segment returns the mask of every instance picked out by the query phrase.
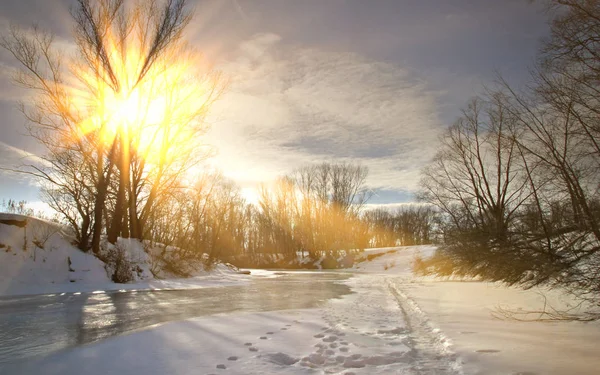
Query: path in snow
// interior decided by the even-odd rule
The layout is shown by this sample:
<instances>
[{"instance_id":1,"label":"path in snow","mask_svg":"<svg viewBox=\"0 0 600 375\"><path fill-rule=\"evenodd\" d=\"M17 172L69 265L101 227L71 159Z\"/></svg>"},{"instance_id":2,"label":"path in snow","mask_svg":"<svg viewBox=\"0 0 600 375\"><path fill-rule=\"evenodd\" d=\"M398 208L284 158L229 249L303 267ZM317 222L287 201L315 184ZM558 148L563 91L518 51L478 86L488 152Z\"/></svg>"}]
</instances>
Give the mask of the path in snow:
<instances>
[{"instance_id":1,"label":"path in snow","mask_svg":"<svg viewBox=\"0 0 600 375\"><path fill-rule=\"evenodd\" d=\"M456 282L425 279L393 279L393 286L408 309L413 310L410 318L423 321L425 330L435 334L437 342L459 357L464 373L476 375L571 375L595 375L599 373L600 361L598 346L600 339L600 322L522 322L495 318L494 314L499 306L517 311L538 310L543 307L544 299L539 293L545 293L549 303L560 308L564 298L558 291L526 290L506 287L496 283L476 282ZM428 337L426 333L419 337Z\"/></svg>"}]
</instances>

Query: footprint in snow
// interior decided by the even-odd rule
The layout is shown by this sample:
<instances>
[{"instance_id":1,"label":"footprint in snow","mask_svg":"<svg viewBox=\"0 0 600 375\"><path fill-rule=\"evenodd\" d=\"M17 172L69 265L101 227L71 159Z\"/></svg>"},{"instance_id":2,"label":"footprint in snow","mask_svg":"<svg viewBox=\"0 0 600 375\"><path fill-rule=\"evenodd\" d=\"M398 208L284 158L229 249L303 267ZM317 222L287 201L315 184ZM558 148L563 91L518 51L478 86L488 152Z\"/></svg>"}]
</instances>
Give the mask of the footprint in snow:
<instances>
[{"instance_id":1,"label":"footprint in snow","mask_svg":"<svg viewBox=\"0 0 600 375\"><path fill-rule=\"evenodd\" d=\"M300 359L281 352L277 352L279 353L274 353L266 355L267 360L273 363L284 366L291 366L298 362Z\"/></svg>"},{"instance_id":2,"label":"footprint in snow","mask_svg":"<svg viewBox=\"0 0 600 375\"><path fill-rule=\"evenodd\" d=\"M273 335L275 333L273 332L268 332L265 334L269 335Z\"/></svg>"},{"instance_id":3,"label":"footprint in snow","mask_svg":"<svg viewBox=\"0 0 600 375\"><path fill-rule=\"evenodd\" d=\"M252 346L253 344L249 342L248 342L243 345L247 346Z\"/></svg>"},{"instance_id":4,"label":"footprint in snow","mask_svg":"<svg viewBox=\"0 0 600 375\"><path fill-rule=\"evenodd\" d=\"M258 348L254 347L249 347L249 351L253 352L257 352L258 350Z\"/></svg>"},{"instance_id":5,"label":"footprint in snow","mask_svg":"<svg viewBox=\"0 0 600 375\"><path fill-rule=\"evenodd\" d=\"M218 369L226 369L226 366L223 364L219 364L215 367Z\"/></svg>"},{"instance_id":6,"label":"footprint in snow","mask_svg":"<svg viewBox=\"0 0 600 375\"><path fill-rule=\"evenodd\" d=\"M262 336L258 339L265 340L267 340L267 337L266 336Z\"/></svg>"},{"instance_id":7,"label":"footprint in snow","mask_svg":"<svg viewBox=\"0 0 600 375\"><path fill-rule=\"evenodd\" d=\"M227 358L229 361L237 361L238 359L238 357L236 356L231 356Z\"/></svg>"},{"instance_id":8,"label":"footprint in snow","mask_svg":"<svg viewBox=\"0 0 600 375\"><path fill-rule=\"evenodd\" d=\"M365 362L362 360L360 360L346 359L343 365L346 368L361 368L365 367Z\"/></svg>"}]
</instances>

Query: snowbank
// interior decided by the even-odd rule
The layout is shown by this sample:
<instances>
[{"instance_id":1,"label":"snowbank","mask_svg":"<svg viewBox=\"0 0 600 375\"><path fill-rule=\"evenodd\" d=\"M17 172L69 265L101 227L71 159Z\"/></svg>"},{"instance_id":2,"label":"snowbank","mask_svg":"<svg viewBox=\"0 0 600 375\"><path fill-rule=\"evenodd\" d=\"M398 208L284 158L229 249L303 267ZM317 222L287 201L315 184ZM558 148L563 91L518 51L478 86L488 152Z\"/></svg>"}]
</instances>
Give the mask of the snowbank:
<instances>
[{"instance_id":1,"label":"snowbank","mask_svg":"<svg viewBox=\"0 0 600 375\"><path fill-rule=\"evenodd\" d=\"M412 277L412 269L413 263L417 257L430 257L434 252L436 247L432 245L415 246L397 247L366 249L357 260L356 264L351 269L362 272L380 274L386 274L400 276Z\"/></svg>"},{"instance_id":2,"label":"snowbank","mask_svg":"<svg viewBox=\"0 0 600 375\"><path fill-rule=\"evenodd\" d=\"M0 220L7 222L17 222L13 224L0 224L0 294L23 294L36 293L43 290L55 290L72 289L75 285L88 285L106 284L110 282L104 267L104 263L92 255L84 253L72 246L62 235L64 228L58 224L20 215L8 214L0 214ZM26 222L26 226L20 227L18 222Z\"/></svg>"},{"instance_id":3,"label":"snowbank","mask_svg":"<svg viewBox=\"0 0 600 375\"><path fill-rule=\"evenodd\" d=\"M175 278L160 280L156 279L152 273L153 263L149 254L156 246L147 251L139 241L119 238L115 247L124 251L128 260L136 270L133 281L126 284L114 283L110 277L114 270L92 254L82 252L68 241L68 230L59 224L17 214L0 213L0 295L17 295L68 292L88 292L101 290L166 289L184 289L232 285L246 282L250 279L238 274L234 269L221 263L217 264L209 271L203 269L200 263L191 273L194 277L182 279ZM159 269L157 273L166 276L170 276Z\"/></svg>"}]
</instances>

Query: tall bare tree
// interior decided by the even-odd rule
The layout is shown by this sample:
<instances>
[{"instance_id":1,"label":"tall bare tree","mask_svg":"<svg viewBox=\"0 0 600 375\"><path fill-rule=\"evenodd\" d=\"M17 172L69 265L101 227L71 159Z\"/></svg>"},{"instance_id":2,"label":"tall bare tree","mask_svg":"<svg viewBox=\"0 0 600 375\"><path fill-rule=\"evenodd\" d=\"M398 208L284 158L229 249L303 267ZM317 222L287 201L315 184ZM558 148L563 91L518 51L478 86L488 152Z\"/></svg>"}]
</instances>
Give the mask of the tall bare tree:
<instances>
[{"instance_id":1,"label":"tall bare tree","mask_svg":"<svg viewBox=\"0 0 600 375\"><path fill-rule=\"evenodd\" d=\"M14 28L2 37L1 45L10 52L21 65L14 81L36 93L33 101L20 106L30 123L29 130L48 150L47 161L58 168L33 167L29 171L53 185L69 184L59 172L69 167L62 161L74 159L60 156L62 152L74 153L87 171L88 182L93 185L92 248L97 253L100 248L100 236L107 232L109 241L114 242L118 236L141 238L148 233L147 222L163 192L177 185L178 178L203 156L195 142L205 129L202 119L222 88L219 77L182 38L184 29L191 19L185 0L146 1L126 2L122 0L78 0L72 11L75 26L73 34L77 55L69 59L54 48L52 35L36 30L24 31ZM112 186L116 187L111 213L105 211ZM73 196L74 189L62 190ZM106 219L110 219L110 224L105 226Z\"/></svg>"},{"instance_id":2,"label":"tall bare tree","mask_svg":"<svg viewBox=\"0 0 600 375\"><path fill-rule=\"evenodd\" d=\"M458 124L451 128L432 166L425 170L423 181L423 198L441 208L447 216L446 246L442 248L453 268L448 272L460 272L528 286L543 284L558 285L597 305L600 288L598 277L600 266L600 123L600 2L583 0L555 0L550 2L551 36L542 46L538 63L532 73L533 84L518 92L502 79L500 91L491 93L484 105L494 111L486 116L494 127L482 131L468 124L475 124L472 104ZM492 157L479 157L486 150L503 150ZM476 246L461 246L473 242L473 236L479 239Z\"/></svg>"}]
</instances>

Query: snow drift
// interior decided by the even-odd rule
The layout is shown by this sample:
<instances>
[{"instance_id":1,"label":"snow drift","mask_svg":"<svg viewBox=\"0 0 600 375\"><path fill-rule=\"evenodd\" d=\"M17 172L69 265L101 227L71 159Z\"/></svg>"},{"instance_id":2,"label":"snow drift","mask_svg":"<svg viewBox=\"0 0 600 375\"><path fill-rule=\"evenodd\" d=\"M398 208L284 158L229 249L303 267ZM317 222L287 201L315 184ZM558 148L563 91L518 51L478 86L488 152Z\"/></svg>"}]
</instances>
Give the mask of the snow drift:
<instances>
[{"instance_id":1,"label":"snow drift","mask_svg":"<svg viewBox=\"0 0 600 375\"><path fill-rule=\"evenodd\" d=\"M132 275L127 284L114 283L115 265L111 262L104 262L92 254L83 252L71 244L69 228L56 223L17 214L0 213L0 295L34 294L59 292L128 289L176 289L226 285L243 281L234 268L228 265L217 263L209 270L205 269L202 262L188 265L186 272L192 278L176 279L154 255L159 251L164 252L165 247L158 244L143 243L136 240L119 238L115 245L104 244L102 258L108 260L110 253L121 252Z\"/></svg>"}]
</instances>

